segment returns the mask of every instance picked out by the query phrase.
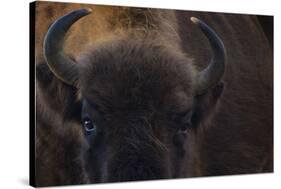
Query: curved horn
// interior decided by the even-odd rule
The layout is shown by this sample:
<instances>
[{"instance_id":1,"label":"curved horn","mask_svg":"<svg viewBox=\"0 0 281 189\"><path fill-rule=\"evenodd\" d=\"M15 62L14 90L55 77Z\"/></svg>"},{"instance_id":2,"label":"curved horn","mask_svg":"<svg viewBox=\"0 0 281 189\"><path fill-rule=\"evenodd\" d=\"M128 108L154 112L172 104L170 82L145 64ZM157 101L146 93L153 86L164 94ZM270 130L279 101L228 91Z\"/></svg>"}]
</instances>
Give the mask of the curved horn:
<instances>
[{"instance_id":1,"label":"curved horn","mask_svg":"<svg viewBox=\"0 0 281 189\"><path fill-rule=\"evenodd\" d=\"M196 92L199 95L205 93L208 89L216 86L216 85L221 79L224 73L226 61L226 53L223 42L222 41L213 29L208 26L207 24L200 20L194 17L190 17L191 21L195 24L198 25L208 39L212 48L213 52L213 56L211 61L208 66L208 67L201 71L198 75L197 81L198 81L197 85Z\"/></svg>"},{"instance_id":2,"label":"curved horn","mask_svg":"<svg viewBox=\"0 0 281 189\"><path fill-rule=\"evenodd\" d=\"M68 57L64 52L64 39L67 32L72 25L74 23L82 17L89 14L91 11L91 9L78 9L67 14L63 16L54 22L49 29L45 37L43 46L43 50L45 58L49 67L54 74L57 78L70 85L76 86L78 78L78 67L74 60Z\"/></svg>"}]
</instances>

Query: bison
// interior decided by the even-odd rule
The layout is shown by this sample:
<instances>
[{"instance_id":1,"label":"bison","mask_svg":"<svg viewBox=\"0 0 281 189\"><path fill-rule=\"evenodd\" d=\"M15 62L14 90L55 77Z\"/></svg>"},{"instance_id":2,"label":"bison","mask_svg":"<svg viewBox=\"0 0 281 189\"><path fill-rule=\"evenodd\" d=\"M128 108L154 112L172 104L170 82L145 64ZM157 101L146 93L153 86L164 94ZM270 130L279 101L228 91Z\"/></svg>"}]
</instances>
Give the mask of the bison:
<instances>
[{"instance_id":1,"label":"bison","mask_svg":"<svg viewBox=\"0 0 281 189\"><path fill-rule=\"evenodd\" d=\"M272 87L272 50L268 39L256 16L179 11L142 8L134 8L37 2L35 7L36 13L35 28L36 98L36 143L35 176L33 185L40 186L160 179L250 173L273 172L273 158Z\"/></svg>"}]
</instances>

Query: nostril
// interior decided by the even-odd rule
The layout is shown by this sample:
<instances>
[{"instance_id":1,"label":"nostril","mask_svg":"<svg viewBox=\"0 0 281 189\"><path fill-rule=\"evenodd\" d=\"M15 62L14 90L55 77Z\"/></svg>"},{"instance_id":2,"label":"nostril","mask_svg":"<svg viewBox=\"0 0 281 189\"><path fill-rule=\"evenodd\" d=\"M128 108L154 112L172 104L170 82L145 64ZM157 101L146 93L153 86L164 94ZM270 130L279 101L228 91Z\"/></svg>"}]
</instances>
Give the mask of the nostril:
<instances>
[{"instance_id":1,"label":"nostril","mask_svg":"<svg viewBox=\"0 0 281 189\"><path fill-rule=\"evenodd\" d=\"M128 181L147 180L168 178L167 171L163 166L164 165L159 163L159 161L144 159L138 159L140 158L132 159L123 159L121 162L119 158L118 157L119 161L109 164L110 170L108 170L108 182Z\"/></svg>"}]
</instances>

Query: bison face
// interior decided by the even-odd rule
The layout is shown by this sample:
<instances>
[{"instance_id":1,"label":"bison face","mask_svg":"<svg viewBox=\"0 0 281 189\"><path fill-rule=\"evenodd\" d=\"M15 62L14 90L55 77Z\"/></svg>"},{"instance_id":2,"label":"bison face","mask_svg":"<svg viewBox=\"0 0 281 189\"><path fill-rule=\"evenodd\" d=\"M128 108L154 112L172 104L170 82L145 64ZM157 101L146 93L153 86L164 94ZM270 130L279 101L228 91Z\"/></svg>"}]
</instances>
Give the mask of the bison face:
<instances>
[{"instance_id":1,"label":"bison face","mask_svg":"<svg viewBox=\"0 0 281 189\"><path fill-rule=\"evenodd\" d=\"M195 18L191 19L199 25L209 39L214 51L214 59L204 71L197 72L193 66L192 61L177 49L150 39L138 39L130 37L123 37L94 45L89 51L82 53L76 61L66 56L63 51L63 43L65 34L70 26L81 17L89 13L88 9L79 9L61 18L50 27L45 39L44 49L45 57L50 68L57 77L66 83L74 86L79 94L82 106L81 115L81 127L84 131L84 135L88 145L83 154L85 167L92 182L106 182L153 179L194 176L196 172L196 133L200 125L209 115L222 91L222 85L218 85L223 73L225 56L223 44L212 30L203 22Z\"/></svg>"},{"instance_id":2,"label":"bison face","mask_svg":"<svg viewBox=\"0 0 281 189\"><path fill-rule=\"evenodd\" d=\"M78 87L83 100L82 113L82 122L85 132L85 136L90 144L87 153L89 170L94 174L93 179L101 177L107 181L111 181L168 178L176 176L181 167L175 167L185 154L185 143L192 142L184 139L193 134L191 121L194 92L194 71L190 60L182 54L147 41L143 41L132 39L121 39L93 47L91 52L87 52L77 60L82 64L78 83ZM101 171L98 175L94 175L97 168Z\"/></svg>"}]
</instances>

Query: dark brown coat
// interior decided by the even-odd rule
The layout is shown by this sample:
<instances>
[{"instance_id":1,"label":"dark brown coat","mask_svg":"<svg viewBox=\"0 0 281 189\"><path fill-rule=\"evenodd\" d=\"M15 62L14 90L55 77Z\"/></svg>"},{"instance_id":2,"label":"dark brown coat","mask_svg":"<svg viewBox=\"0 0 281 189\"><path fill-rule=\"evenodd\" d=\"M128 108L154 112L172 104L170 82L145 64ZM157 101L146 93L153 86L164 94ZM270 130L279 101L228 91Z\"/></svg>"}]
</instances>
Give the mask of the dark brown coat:
<instances>
[{"instance_id":1,"label":"dark brown coat","mask_svg":"<svg viewBox=\"0 0 281 189\"><path fill-rule=\"evenodd\" d=\"M272 114L273 90L272 81L273 69L272 50L263 30L255 16L247 15L223 14L181 11L166 11L116 8L101 6L70 4L72 5L40 2L37 6L36 33L36 78L36 112L37 128L36 143L37 156L36 162L37 184L41 186L98 182L104 181L94 177L101 174L87 168L91 166L98 167L94 162L88 163L89 159L85 160L84 152L87 147L79 122L81 109L81 96L86 89L82 87L88 82L93 82L100 78L89 81L86 76L91 67L86 67L84 76L81 80L82 91L78 91L74 88L65 84L55 77L46 64L42 54L42 41L48 27L53 21L71 10L82 7L91 7L94 13L84 18L73 26L67 38L65 47L66 51L80 61L90 63L91 56L86 53L81 55L80 52L86 49L108 49L107 42L114 38L127 35L134 39L130 44L138 43L140 47L137 52L148 58L152 56L150 50L161 46L157 56L160 61L162 54L175 53L177 58L170 57L171 62L182 60L189 62L190 78L184 76L183 65L178 66L166 67L162 70L151 65L144 65L148 68L126 65L126 59L123 64L119 63L122 74L114 72L110 61L106 63L103 71L110 70L111 76L106 80L113 81L123 78L122 88L131 89L129 80L135 84L133 69L138 70L142 69L152 71L146 75L142 75L145 79L153 74L155 83L143 84L145 89L153 87L155 96L159 101L166 99L173 100L175 96L161 97L165 92L154 86L161 86L159 82L168 84L163 89L171 89L176 86L178 81L190 83L196 71L205 68L212 54L208 42L196 26L192 25L189 20L190 16L195 16L205 21L218 33L225 45L228 55L227 67L223 81L225 88L220 98L221 89L220 85L206 95L197 97L199 117L205 120L196 131L191 143L195 148L188 148L192 155L189 161L194 165L177 163L174 167L173 174L164 175L160 178L202 176L266 172L273 172L273 125ZM121 106L122 99L110 96L112 101L112 108ZM105 96L109 93L109 87L93 85ZM134 92L145 99L145 90L136 89ZM161 36L146 43L141 39L152 39L152 36ZM125 42L123 49L134 49L136 45L128 47ZM112 82L112 86L119 86L118 82ZM155 178L153 176L140 178L144 179ZM115 43L122 44L122 38ZM129 107L133 108L135 103L130 103ZM86 47L90 44L95 44L94 47ZM160 169L153 172L166 172ZM172 152L181 154L181 150ZM130 58L137 58L132 53ZM219 105L215 105L219 97ZM154 163L167 163L154 161ZM119 54L123 52L113 51ZM192 84L186 88L192 88ZM120 164L124 162L114 162Z\"/></svg>"}]
</instances>

